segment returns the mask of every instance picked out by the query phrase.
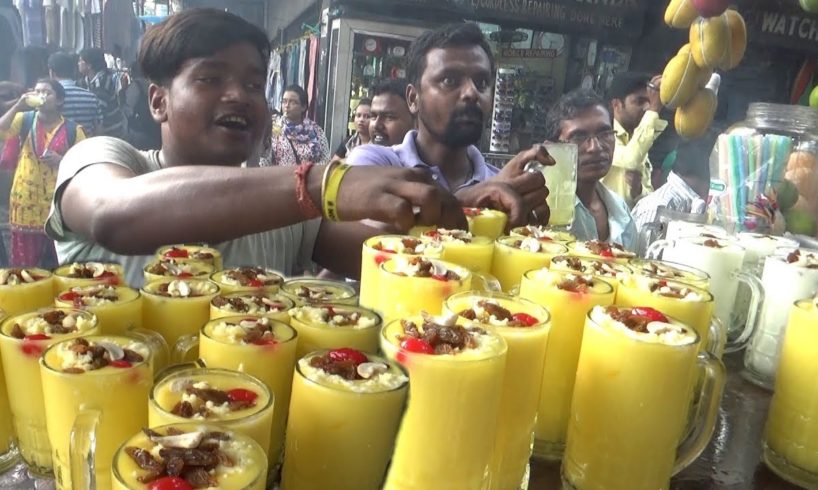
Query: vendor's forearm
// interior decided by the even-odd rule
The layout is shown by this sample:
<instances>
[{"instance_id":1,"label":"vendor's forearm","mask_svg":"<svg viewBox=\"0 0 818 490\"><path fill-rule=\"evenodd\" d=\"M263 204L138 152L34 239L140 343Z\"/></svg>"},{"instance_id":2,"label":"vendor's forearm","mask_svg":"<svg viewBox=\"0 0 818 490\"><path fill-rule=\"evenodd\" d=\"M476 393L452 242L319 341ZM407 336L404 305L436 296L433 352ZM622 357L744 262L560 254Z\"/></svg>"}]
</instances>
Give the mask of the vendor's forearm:
<instances>
[{"instance_id":1,"label":"vendor's forearm","mask_svg":"<svg viewBox=\"0 0 818 490\"><path fill-rule=\"evenodd\" d=\"M167 169L135 177L115 179L101 178L95 182L93 178L94 166L78 174L66 189L62 202L64 219L70 229L88 237L114 252L125 254L149 254L163 244L186 242L201 242L216 243L297 223L304 219L296 200L294 167L279 167L250 169L187 166ZM314 167L308 175L308 189L315 203L319 203L323 167ZM86 207L69 205L82 197L76 194L99 188L97 195L85 199Z\"/></svg>"}]
</instances>

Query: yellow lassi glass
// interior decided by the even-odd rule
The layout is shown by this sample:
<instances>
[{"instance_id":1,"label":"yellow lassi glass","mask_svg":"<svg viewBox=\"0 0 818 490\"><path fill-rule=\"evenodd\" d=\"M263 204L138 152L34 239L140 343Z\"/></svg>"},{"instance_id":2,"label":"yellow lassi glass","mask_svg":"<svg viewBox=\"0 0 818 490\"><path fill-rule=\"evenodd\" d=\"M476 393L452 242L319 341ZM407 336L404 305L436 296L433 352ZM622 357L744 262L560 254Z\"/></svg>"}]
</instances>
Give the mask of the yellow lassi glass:
<instances>
[{"instance_id":1,"label":"yellow lassi glass","mask_svg":"<svg viewBox=\"0 0 818 490\"><path fill-rule=\"evenodd\" d=\"M85 263L73 263L62 265L54 270L54 294L67 290L74 287L90 286L95 285L100 283L112 285L126 285L124 270L121 264L113 263L87 262Z\"/></svg>"},{"instance_id":2,"label":"yellow lassi glass","mask_svg":"<svg viewBox=\"0 0 818 490\"><path fill-rule=\"evenodd\" d=\"M10 373L5 378L13 424L17 437L20 453L32 472L39 475L50 475L52 467L52 456L46 428L46 418L39 364L39 359L47 348L59 341L99 333L97 319L92 313L74 309L50 308L11 317L5 320L0 328L0 355L5 373Z\"/></svg>"},{"instance_id":3,"label":"yellow lassi glass","mask_svg":"<svg viewBox=\"0 0 818 490\"><path fill-rule=\"evenodd\" d=\"M381 347L387 358L395 360L403 366L410 379L408 403L398 435L384 490L435 490L482 489L488 484L490 462L495 441L506 360L507 345L501 336L491 332L466 334L475 343L473 347L456 350L448 354L435 354L442 346L432 346L424 341L404 338L406 322L412 323L422 335L429 327L420 316L405 320L395 320L382 328Z\"/></svg>"},{"instance_id":4,"label":"yellow lassi glass","mask_svg":"<svg viewBox=\"0 0 818 490\"><path fill-rule=\"evenodd\" d=\"M531 454L534 425L539 405L539 387L541 383L550 323L550 316L546 309L530 301L503 294L464 292L451 296L445 303L447 312L460 315L459 321L465 324L474 324L498 334L504 338L508 347L500 410L497 425L497 434L490 466L490 489L499 490L528 488L528 464ZM486 303L499 306L503 310L498 310Z\"/></svg>"},{"instance_id":5,"label":"yellow lassi glass","mask_svg":"<svg viewBox=\"0 0 818 490\"><path fill-rule=\"evenodd\" d=\"M379 270L381 264L396 256L422 256L438 258L442 255L443 250L440 245L418 237L399 235L384 235L370 238L365 241L362 247L362 264L360 282L360 305L381 313L381 293L383 289L380 283L381 276Z\"/></svg>"},{"instance_id":6,"label":"yellow lassi glass","mask_svg":"<svg viewBox=\"0 0 818 490\"><path fill-rule=\"evenodd\" d=\"M221 252L214 248L199 244L179 244L162 247L157 250L156 257L159 259L172 259L178 262L193 261L203 262L211 265L215 268L215 272L223 269L223 261Z\"/></svg>"},{"instance_id":7,"label":"yellow lassi glass","mask_svg":"<svg viewBox=\"0 0 818 490\"><path fill-rule=\"evenodd\" d=\"M542 241L554 241L559 243L566 244L576 241L576 237L572 234L568 232L554 229L539 225L528 225L526 226L518 227L511 229L510 236L514 236L531 237L536 238Z\"/></svg>"},{"instance_id":8,"label":"yellow lassi glass","mask_svg":"<svg viewBox=\"0 0 818 490\"><path fill-rule=\"evenodd\" d=\"M205 424L190 423L169 425L150 429L156 436L181 435L184 441L190 440L189 434L202 433L203 437L193 437L192 442L211 447L216 445L236 464L228 466L220 463L207 473L216 480L216 485L209 486L209 490L264 490L266 485L267 459L261 446L251 438L241 433L219 425L209 423ZM180 487L174 486L175 481L169 481L165 472L159 478L149 483L140 482L139 478L149 477L150 472L141 468L128 453L137 449L151 453L159 453L164 439L157 438L158 443L152 441L144 431L140 431L124 442L117 451L113 461L113 490L149 490L154 482L167 482L170 488L188 488L193 486L184 479L184 486ZM165 467L161 456L158 460ZM210 433L217 434L212 437L206 435Z\"/></svg>"},{"instance_id":9,"label":"yellow lassi glass","mask_svg":"<svg viewBox=\"0 0 818 490\"><path fill-rule=\"evenodd\" d=\"M338 303L344 304L353 305L358 305L358 296L354 288L345 282L329 280L302 278L286 280L279 292L292 299L297 307L309 304Z\"/></svg>"},{"instance_id":10,"label":"yellow lassi glass","mask_svg":"<svg viewBox=\"0 0 818 490\"><path fill-rule=\"evenodd\" d=\"M441 259L464 267L474 272L490 273L493 258L494 240L484 236L474 236L470 232L462 230L452 230L440 228L433 228L422 233L422 237L440 244L443 248Z\"/></svg>"},{"instance_id":11,"label":"yellow lassi glass","mask_svg":"<svg viewBox=\"0 0 818 490\"><path fill-rule=\"evenodd\" d=\"M245 315L221 317L210 321L202 329L199 335L180 339L175 349L177 358L187 359L189 350L197 346L199 350L199 359L208 367L244 372L259 379L275 394L276 400L271 430L269 455L271 471L276 470L284 444L284 437L296 356L297 332L287 324L264 317L254 317Z\"/></svg>"},{"instance_id":12,"label":"yellow lassi glass","mask_svg":"<svg viewBox=\"0 0 818 490\"><path fill-rule=\"evenodd\" d=\"M520 297L545 307L551 314L551 325L539 393L539 408L535 429L534 456L540 459L559 459L563 453L576 370L582 339L585 316L594 306L601 305L606 306L614 303L614 289L610 284L595 276L579 276L569 273L542 270L526 272L520 287Z\"/></svg>"},{"instance_id":13,"label":"yellow lassi glass","mask_svg":"<svg viewBox=\"0 0 818 490\"><path fill-rule=\"evenodd\" d=\"M214 272L214 266L208 263L194 261L178 262L172 259L158 259L148 263L143 269L144 284L148 284L152 282L167 278L186 279L208 279Z\"/></svg>"},{"instance_id":14,"label":"yellow lassi glass","mask_svg":"<svg viewBox=\"0 0 818 490\"><path fill-rule=\"evenodd\" d=\"M241 315L262 316L289 324L290 320L289 310L295 307L295 302L290 298L279 293L272 293L241 291L214 297L210 305L210 320L230 316Z\"/></svg>"},{"instance_id":15,"label":"yellow lassi glass","mask_svg":"<svg viewBox=\"0 0 818 490\"><path fill-rule=\"evenodd\" d=\"M43 269L29 268L27 269L0 269L0 308L8 315L16 315L47 307L52 304L54 295L54 278L50 272Z\"/></svg>"},{"instance_id":16,"label":"yellow lassi glass","mask_svg":"<svg viewBox=\"0 0 818 490\"><path fill-rule=\"evenodd\" d=\"M92 336L59 342L48 349L41 359L40 366L49 440L52 448L55 478L58 489L87 488L103 488L111 488L111 462L119 444L130 435L147 425L148 415L146 402L153 382L153 351L167 348L160 336L154 333L154 344L146 344L135 337L119 336ZM89 460L94 461L93 472L87 466ZM95 441L92 448L89 440Z\"/></svg>"},{"instance_id":17,"label":"yellow lassi glass","mask_svg":"<svg viewBox=\"0 0 818 490\"><path fill-rule=\"evenodd\" d=\"M9 404L2 363L0 360L0 473L4 472L14 465L18 460L18 453L16 447L14 432L12 424L12 417ZM7 316L0 311L0 321Z\"/></svg>"},{"instance_id":18,"label":"yellow lassi glass","mask_svg":"<svg viewBox=\"0 0 818 490\"><path fill-rule=\"evenodd\" d=\"M589 257L601 260L607 260L616 262L622 264L626 264L632 259L637 257L636 253L626 250L621 244L605 242L597 240L589 241L578 241L568 244L569 254L576 256Z\"/></svg>"},{"instance_id":19,"label":"yellow lassi glass","mask_svg":"<svg viewBox=\"0 0 818 490\"><path fill-rule=\"evenodd\" d=\"M151 391L148 403L149 427L155 427L173 423L196 422L212 422L242 433L254 439L264 450L265 454L269 451L274 405L274 395L266 385L256 377L241 372L214 368L184 367L171 372L158 380ZM190 412L178 409L186 402L192 407ZM249 401L251 405L241 404L235 407L234 403ZM209 396L214 390L219 392Z\"/></svg>"},{"instance_id":20,"label":"yellow lassi glass","mask_svg":"<svg viewBox=\"0 0 818 490\"><path fill-rule=\"evenodd\" d=\"M520 284L523 276L528 271L550 266L552 257L567 253L566 246L556 242L542 242L535 238L525 237L499 237L495 243L494 255L492 267L492 275L498 279L504 291L508 292Z\"/></svg>"},{"instance_id":21,"label":"yellow lassi glass","mask_svg":"<svg viewBox=\"0 0 818 490\"><path fill-rule=\"evenodd\" d=\"M634 272L630 267L613 261L569 255L553 257L550 269L554 271L571 273L581 275L591 275L611 284L616 294L620 279L630 275Z\"/></svg>"},{"instance_id":22,"label":"yellow lassi glass","mask_svg":"<svg viewBox=\"0 0 818 490\"><path fill-rule=\"evenodd\" d=\"M699 338L694 330L654 310L638 322L618 316L626 313L633 316L630 308L596 307L588 314L577 371L562 473L565 488L581 490L668 490L671 475L688 465L704 450L714 429L725 378L724 366L718 360L706 353L697 357ZM700 393L694 395L693 390L697 379L703 379ZM685 439L689 420L693 429ZM700 400L698 404L691 403L694 396Z\"/></svg>"},{"instance_id":23,"label":"yellow lassi glass","mask_svg":"<svg viewBox=\"0 0 818 490\"><path fill-rule=\"evenodd\" d=\"M317 351L299 360L294 380L290 416L287 429L287 444L282 479L282 490L316 489L351 490L379 490L382 486L387 466L391 457L405 402L408 379L396 365L374 355L364 355L366 364L378 364L377 370L361 371L371 377L351 380L311 365L312 359L328 357L328 351Z\"/></svg>"},{"instance_id":24,"label":"yellow lassi glass","mask_svg":"<svg viewBox=\"0 0 818 490\"><path fill-rule=\"evenodd\" d=\"M210 318L210 301L219 294L219 286L207 280L166 278L146 285L142 288L143 306L143 324L144 328L158 332L165 338L169 345L174 345L180 336L195 334Z\"/></svg>"},{"instance_id":25,"label":"yellow lassi glass","mask_svg":"<svg viewBox=\"0 0 818 490\"><path fill-rule=\"evenodd\" d=\"M815 348L818 343L818 311L813 298L797 301L789 314L774 391L766 424L764 439L763 459L767 466L784 479L804 488L818 488L818 391L815 381L818 377L818 359Z\"/></svg>"},{"instance_id":26,"label":"yellow lassi glass","mask_svg":"<svg viewBox=\"0 0 818 490\"><path fill-rule=\"evenodd\" d=\"M398 257L381 264L381 282L383 302L381 308L384 323L398 318L418 315L422 312L438 315L442 310L445 299L455 293L471 289L472 275L470 271L457 265L438 260L415 257Z\"/></svg>"},{"instance_id":27,"label":"yellow lassi glass","mask_svg":"<svg viewBox=\"0 0 818 490\"><path fill-rule=\"evenodd\" d=\"M111 286L102 284L87 286L75 286L68 290L58 293L53 304L58 307L83 309L91 312L97 316L100 329L103 334L118 335L125 333L130 330L142 328L142 298L139 291L125 286Z\"/></svg>"},{"instance_id":28,"label":"yellow lassi glass","mask_svg":"<svg viewBox=\"0 0 818 490\"><path fill-rule=\"evenodd\" d=\"M684 264L665 261L636 258L630 260L628 264L635 274L651 278L673 280L683 282L705 290L709 290L710 284L710 275L702 270Z\"/></svg>"},{"instance_id":29,"label":"yellow lassi glass","mask_svg":"<svg viewBox=\"0 0 818 490\"><path fill-rule=\"evenodd\" d=\"M211 280L219 285L223 294L242 291L261 292L269 292L273 293L278 292L284 280L280 274L272 270L259 267L241 267L237 268L226 269L215 273L211 276Z\"/></svg>"},{"instance_id":30,"label":"yellow lassi glass","mask_svg":"<svg viewBox=\"0 0 818 490\"><path fill-rule=\"evenodd\" d=\"M489 238L495 240L504 234L508 220L508 216L504 213L497 210L482 208L464 208L463 211L467 219L469 230L474 236L484 236Z\"/></svg>"},{"instance_id":31,"label":"yellow lassi glass","mask_svg":"<svg viewBox=\"0 0 818 490\"><path fill-rule=\"evenodd\" d=\"M648 306L657 309L694 329L701 339L700 346L718 358L722 356L726 341L726 330L717 322L713 322L714 304L713 295L706 290L683 282L639 276L631 276L621 280L617 294L616 305L630 307Z\"/></svg>"},{"instance_id":32,"label":"yellow lassi glass","mask_svg":"<svg viewBox=\"0 0 818 490\"><path fill-rule=\"evenodd\" d=\"M298 333L297 357L300 358L315 350L348 347L368 353L377 353L379 343L379 332L382 325L381 317L373 311L364 308L349 306L341 304L325 304L321 305L296 307L290 311L291 320L290 324Z\"/></svg>"}]
</instances>

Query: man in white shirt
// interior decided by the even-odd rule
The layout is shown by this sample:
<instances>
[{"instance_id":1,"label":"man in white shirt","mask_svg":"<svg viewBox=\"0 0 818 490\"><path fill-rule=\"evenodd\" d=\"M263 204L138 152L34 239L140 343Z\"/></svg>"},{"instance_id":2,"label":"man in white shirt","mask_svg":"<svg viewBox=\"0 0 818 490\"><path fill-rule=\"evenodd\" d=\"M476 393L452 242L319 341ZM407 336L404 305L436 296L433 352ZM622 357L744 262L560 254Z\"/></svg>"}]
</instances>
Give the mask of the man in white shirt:
<instances>
[{"instance_id":1,"label":"man in white shirt","mask_svg":"<svg viewBox=\"0 0 818 490\"><path fill-rule=\"evenodd\" d=\"M579 89L562 96L547 114L546 129L549 141L575 143L579 148L575 216L570 231L580 240L599 240L618 243L632 251L636 245L636 230L633 219L624 200L601 183L611 167L615 141L612 117L603 99L591 90Z\"/></svg>"}]
</instances>

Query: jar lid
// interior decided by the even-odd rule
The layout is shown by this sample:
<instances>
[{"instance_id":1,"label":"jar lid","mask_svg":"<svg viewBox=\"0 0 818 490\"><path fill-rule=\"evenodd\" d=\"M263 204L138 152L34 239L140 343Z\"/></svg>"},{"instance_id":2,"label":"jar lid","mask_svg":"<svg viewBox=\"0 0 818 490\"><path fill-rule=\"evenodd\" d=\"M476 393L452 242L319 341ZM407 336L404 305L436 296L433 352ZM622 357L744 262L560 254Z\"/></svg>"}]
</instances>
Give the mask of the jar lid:
<instances>
[{"instance_id":1,"label":"jar lid","mask_svg":"<svg viewBox=\"0 0 818 490\"><path fill-rule=\"evenodd\" d=\"M767 103L750 103L747 113L747 119L756 121L754 126L760 129L767 129L774 132L804 134L816 132L818 128L818 109L804 106Z\"/></svg>"}]
</instances>

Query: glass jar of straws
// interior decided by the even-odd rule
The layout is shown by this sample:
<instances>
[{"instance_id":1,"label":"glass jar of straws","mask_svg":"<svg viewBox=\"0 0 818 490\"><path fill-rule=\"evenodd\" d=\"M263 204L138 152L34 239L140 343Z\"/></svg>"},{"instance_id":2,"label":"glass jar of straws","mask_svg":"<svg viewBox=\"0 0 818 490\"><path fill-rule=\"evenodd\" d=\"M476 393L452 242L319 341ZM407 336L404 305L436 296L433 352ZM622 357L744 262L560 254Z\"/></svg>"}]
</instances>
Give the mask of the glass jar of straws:
<instances>
[{"instance_id":1,"label":"glass jar of straws","mask_svg":"<svg viewBox=\"0 0 818 490\"><path fill-rule=\"evenodd\" d=\"M754 103L749 106L746 120L735 125L719 136L711 161L711 200L710 209L713 221L735 231L754 231L781 235L785 231L782 213L794 208L815 214L818 209L818 109L801 106L761 103Z\"/></svg>"}]
</instances>

